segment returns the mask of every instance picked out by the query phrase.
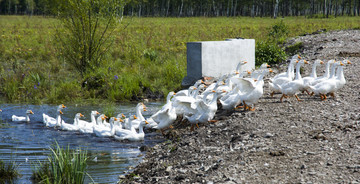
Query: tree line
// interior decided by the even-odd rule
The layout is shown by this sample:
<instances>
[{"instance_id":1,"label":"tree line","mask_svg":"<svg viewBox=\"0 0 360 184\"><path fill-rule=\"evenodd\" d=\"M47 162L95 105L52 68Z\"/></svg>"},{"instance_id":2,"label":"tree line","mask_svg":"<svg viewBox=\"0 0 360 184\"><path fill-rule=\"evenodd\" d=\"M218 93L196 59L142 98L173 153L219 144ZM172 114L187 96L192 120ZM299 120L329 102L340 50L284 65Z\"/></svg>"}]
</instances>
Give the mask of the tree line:
<instances>
[{"instance_id":1,"label":"tree line","mask_svg":"<svg viewBox=\"0 0 360 184\"><path fill-rule=\"evenodd\" d=\"M301 16L323 16L323 17L348 15L349 16L359 16L360 12L360 0L127 0L123 13L125 16L152 17L186 17L203 16L207 17L228 16L228 17L235 16L268 17ZM0 0L0 14L5 15L57 15L57 7L63 2L60 0ZM85 0L76 0L80 2Z\"/></svg>"}]
</instances>

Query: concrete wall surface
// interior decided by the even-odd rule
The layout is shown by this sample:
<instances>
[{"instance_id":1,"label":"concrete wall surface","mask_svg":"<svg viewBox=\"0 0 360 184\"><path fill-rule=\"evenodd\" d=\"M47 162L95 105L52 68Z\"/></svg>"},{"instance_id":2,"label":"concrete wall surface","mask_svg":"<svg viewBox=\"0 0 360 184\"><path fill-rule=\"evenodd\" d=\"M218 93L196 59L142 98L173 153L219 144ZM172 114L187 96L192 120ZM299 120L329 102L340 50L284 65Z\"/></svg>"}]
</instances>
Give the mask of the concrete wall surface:
<instances>
[{"instance_id":1,"label":"concrete wall surface","mask_svg":"<svg viewBox=\"0 0 360 184\"><path fill-rule=\"evenodd\" d=\"M187 76L183 80L183 86L187 86L194 82L202 77L211 77L218 78L225 74L235 71L237 64L241 61L247 61L248 63L241 68L241 71L250 70L255 68L255 39L228 39L225 41L214 41L192 42L187 42Z\"/></svg>"}]
</instances>

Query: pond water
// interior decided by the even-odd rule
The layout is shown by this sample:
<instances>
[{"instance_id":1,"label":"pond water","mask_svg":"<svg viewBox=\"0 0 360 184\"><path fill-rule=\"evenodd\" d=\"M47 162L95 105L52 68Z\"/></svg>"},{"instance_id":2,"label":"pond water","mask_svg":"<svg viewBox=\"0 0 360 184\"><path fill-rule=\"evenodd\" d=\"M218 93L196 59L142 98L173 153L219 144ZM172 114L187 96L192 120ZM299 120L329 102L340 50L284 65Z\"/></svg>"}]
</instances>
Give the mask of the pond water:
<instances>
[{"instance_id":1,"label":"pond water","mask_svg":"<svg viewBox=\"0 0 360 184\"><path fill-rule=\"evenodd\" d=\"M3 111L0 115L0 159L6 162L11 161L15 161L22 176L15 183L32 183L31 178L34 163L45 160L50 151L49 148L57 141L60 146L64 148L68 146L72 149L82 148L87 150L89 158L88 167L87 171L96 183L116 183L118 180L118 176L124 174L141 161L144 155L139 149L143 145L151 146L164 140L155 132L145 134L145 141L133 142L126 141L120 142L112 138L105 138L97 137L91 134L82 134L78 132L66 131L45 127L42 121L42 112L54 117L58 105L30 105L8 104L2 104L0 107ZM95 109L101 113L105 107L99 106L83 106L71 105L64 108L62 117L65 122L73 122L76 113L80 112L85 115L84 120L90 121L90 112ZM135 108L136 104L122 104L115 107L115 113L123 113L127 115L131 113L135 114ZM14 115L24 116L27 109L33 110L34 115L30 115L31 122L11 122L11 116ZM146 104L148 110L142 114L146 117L157 111L164 103L150 103ZM86 184L92 181L88 178L86 178Z\"/></svg>"}]
</instances>

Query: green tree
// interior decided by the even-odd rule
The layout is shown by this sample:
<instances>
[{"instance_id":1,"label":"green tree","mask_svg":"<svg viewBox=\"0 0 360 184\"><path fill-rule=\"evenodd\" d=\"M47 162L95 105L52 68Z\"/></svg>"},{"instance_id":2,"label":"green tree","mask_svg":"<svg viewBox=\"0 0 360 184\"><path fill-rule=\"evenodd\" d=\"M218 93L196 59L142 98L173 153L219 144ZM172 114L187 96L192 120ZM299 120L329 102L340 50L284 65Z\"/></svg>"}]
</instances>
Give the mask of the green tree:
<instances>
[{"instance_id":1,"label":"green tree","mask_svg":"<svg viewBox=\"0 0 360 184\"><path fill-rule=\"evenodd\" d=\"M80 74L82 76L88 72L93 71L101 65L103 57L112 43L112 36L115 29L121 21L124 2L123 0L62 0L57 9L56 9L58 16L62 23L62 28L57 29L56 39L60 44L60 49L65 61L75 68Z\"/></svg>"}]
</instances>

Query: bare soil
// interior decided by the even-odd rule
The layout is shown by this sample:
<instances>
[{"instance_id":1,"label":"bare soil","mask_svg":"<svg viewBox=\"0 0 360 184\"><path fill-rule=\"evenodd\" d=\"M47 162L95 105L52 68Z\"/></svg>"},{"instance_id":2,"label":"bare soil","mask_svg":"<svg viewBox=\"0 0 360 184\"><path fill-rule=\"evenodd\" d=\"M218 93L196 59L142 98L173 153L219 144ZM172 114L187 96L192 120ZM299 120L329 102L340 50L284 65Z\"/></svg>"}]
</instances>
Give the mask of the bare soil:
<instances>
[{"instance_id":1,"label":"bare soil","mask_svg":"<svg viewBox=\"0 0 360 184\"><path fill-rule=\"evenodd\" d=\"M360 30L343 30L316 34L312 34L292 39L287 43L303 42L302 57L312 62L317 58L326 61L332 59L342 60L348 58L353 64L346 66L344 72L347 82L344 88L336 93L336 97L322 102L318 96L299 95L303 101L299 102L294 98L286 99L280 104L280 94L270 97L267 81L264 87L264 94L257 105L254 112L239 110L228 112L219 110L215 119L220 120L216 123L204 124L194 131L190 131L190 125L178 123L174 129L167 133L169 140L147 149L146 156L143 161L128 175L120 177L120 182L125 183L360 183L360 81ZM273 68L279 72L286 71L287 63ZM308 76L311 71L311 65L306 65L302 76ZM325 66L319 66L317 75L322 75Z\"/></svg>"}]
</instances>

